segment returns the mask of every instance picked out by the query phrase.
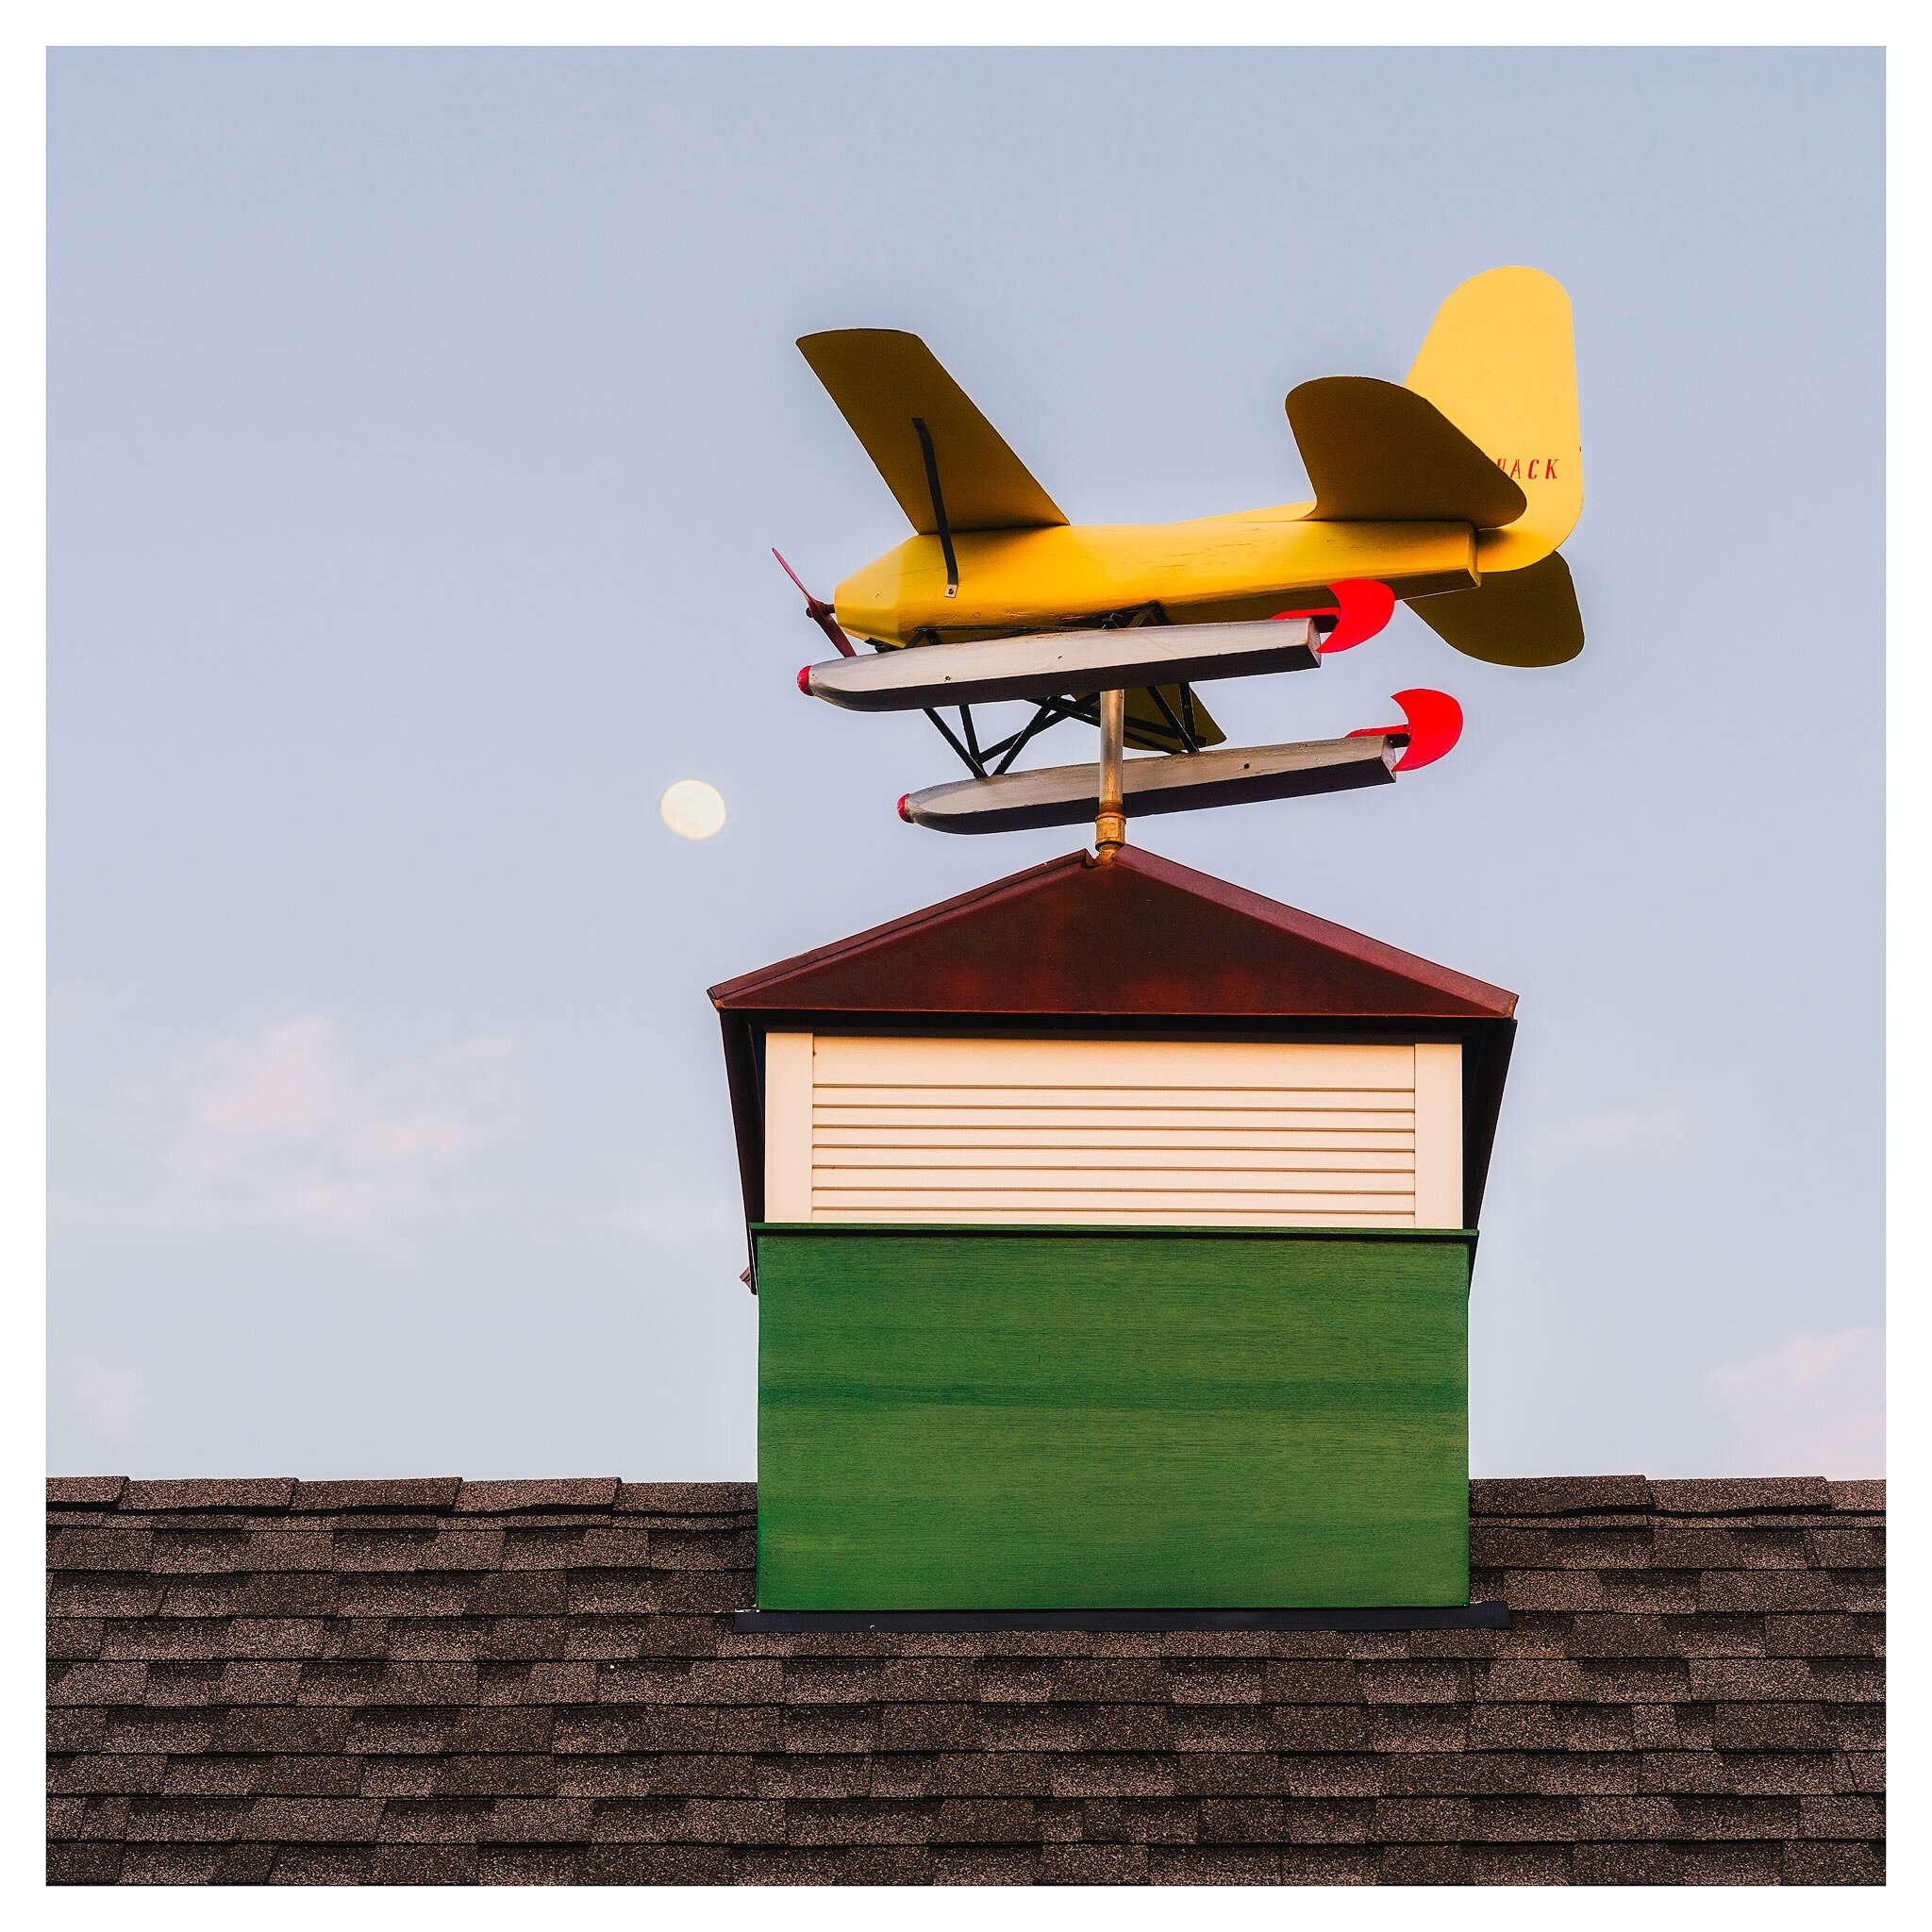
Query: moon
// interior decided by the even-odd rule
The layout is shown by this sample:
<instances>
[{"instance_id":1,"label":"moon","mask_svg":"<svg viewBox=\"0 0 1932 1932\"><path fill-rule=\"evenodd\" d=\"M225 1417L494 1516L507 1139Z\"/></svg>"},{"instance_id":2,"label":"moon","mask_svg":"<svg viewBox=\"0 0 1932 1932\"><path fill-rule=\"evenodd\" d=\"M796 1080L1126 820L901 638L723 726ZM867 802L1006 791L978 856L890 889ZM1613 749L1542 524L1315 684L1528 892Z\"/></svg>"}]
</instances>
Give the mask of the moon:
<instances>
[{"instance_id":1,"label":"moon","mask_svg":"<svg viewBox=\"0 0 1932 1932\"><path fill-rule=\"evenodd\" d=\"M723 828L726 816L725 803L717 789L704 780L689 778L675 782L663 792L659 806L660 815L668 828L680 837L694 841L708 840Z\"/></svg>"}]
</instances>

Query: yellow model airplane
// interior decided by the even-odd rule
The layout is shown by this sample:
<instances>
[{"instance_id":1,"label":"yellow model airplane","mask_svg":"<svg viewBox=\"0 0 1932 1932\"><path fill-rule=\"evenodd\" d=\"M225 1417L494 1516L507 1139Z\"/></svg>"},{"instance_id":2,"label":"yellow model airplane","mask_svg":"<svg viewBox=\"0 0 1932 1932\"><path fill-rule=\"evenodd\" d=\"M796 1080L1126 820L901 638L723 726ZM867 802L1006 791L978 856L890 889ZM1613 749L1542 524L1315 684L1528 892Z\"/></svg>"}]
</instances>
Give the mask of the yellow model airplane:
<instances>
[{"instance_id":1,"label":"yellow model airplane","mask_svg":"<svg viewBox=\"0 0 1932 1932\"><path fill-rule=\"evenodd\" d=\"M1125 741L1149 749L1197 753L1224 737L1191 690L1193 679L1306 668L1374 632L1399 598L1457 650L1494 664L1546 667L1575 657L1584 633L1568 569L1558 552L1582 509L1582 475L1570 302L1553 277L1511 266L1474 276L1444 301L1404 383L1350 375L1307 381L1288 393L1286 412L1315 492L1310 501L1169 525L1074 525L918 337L895 330L837 330L803 337L798 345L891 490L916 534L841 583L829 605L807 595L808 611L841 651L841 660L806 669L800 688L853 709L925 708L980 781L1004 772L1028 739L1063 717L1094 717L1100 690L1126 688ZM1017 696L1041 707L1031 724L994 746L976 742L970 704ZM961 706L958 736L938 717L940 704ZM878 656L858 658L852 636Z\"/></svg>"}]
</instances>

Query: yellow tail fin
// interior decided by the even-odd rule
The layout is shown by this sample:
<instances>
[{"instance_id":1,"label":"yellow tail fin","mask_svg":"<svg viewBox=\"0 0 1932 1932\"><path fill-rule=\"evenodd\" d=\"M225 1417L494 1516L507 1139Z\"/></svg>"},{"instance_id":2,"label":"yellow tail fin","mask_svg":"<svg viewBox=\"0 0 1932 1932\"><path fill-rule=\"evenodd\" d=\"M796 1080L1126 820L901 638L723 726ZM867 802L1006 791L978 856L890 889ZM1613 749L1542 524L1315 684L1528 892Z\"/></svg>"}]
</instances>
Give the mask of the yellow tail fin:
<instances>
[{"instance_id":1,"label":"yellow tail fin","mask_svg":"<svg viewBox=\"0 0 1932 1932\"><path fill-rule=\"evenodd\" d=\"M1506 528L1481 532L1478 565L1486 573L1522 569L1551 554L1571 534L1582 508L1583 487L1571 307L1563 288L1550 275L1525 267L1503 267L1464 282L1442 304L1405 384L1427 399L1480 447L1524 493L1527 510Z\"/></svg>"}]
</instances>

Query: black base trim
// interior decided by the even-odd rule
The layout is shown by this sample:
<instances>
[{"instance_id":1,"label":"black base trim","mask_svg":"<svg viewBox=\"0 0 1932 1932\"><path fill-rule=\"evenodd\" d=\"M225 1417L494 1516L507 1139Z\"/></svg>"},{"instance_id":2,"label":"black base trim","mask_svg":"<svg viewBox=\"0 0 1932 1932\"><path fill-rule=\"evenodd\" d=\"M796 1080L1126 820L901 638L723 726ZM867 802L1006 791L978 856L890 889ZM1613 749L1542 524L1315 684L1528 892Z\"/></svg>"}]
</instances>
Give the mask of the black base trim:
<instances>
[{"instance_id":1,"label":"black base trim","mask_svg":"<svg viewBox=\"0 0 1932 1932\"><path fill-rule=\"evenodd\" d=\"M740 1610L733 1613L733 1630L743 1633L874 1632L941 1633L1031 1631L1152 1632L1271 1630L1509 1629L1510 1618L1507 1603L1494 1602L1450 1607L1222 1609L1093 1609L808 1611Z\"/></svg>"}]
</instances>

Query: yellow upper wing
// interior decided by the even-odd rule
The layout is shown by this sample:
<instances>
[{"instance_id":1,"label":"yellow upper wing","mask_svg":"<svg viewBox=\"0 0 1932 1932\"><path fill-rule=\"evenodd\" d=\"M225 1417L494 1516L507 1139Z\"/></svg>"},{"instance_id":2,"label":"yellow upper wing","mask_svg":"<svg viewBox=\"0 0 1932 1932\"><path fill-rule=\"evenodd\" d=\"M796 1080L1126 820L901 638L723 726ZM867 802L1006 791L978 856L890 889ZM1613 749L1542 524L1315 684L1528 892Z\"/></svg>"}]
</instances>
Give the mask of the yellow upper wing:
<instances>
[{"instance_id":1,"label":"yellow upper wing","mask_svg":"<svg viewBox=\"0 0 1932 1932\"><path fill-rule=\"evenodd\" d=\"M930 536L940 529L917 425L923 423L931 441L947 521L954 531L1039 527L1067 524L1067 518L918 336L898 330L845 328L800 338L798 346L874 463L917 532Z\"/></svg>"},{"instance_id":2,"label":"yellow upper wing","mask_svg":"<svg viewBox=\"0 0 1932 1932\"><path fill-rule=\"evenodd\" d=\"M1427 399L1404 386L1369 377L1334 376L1301 384L1286 399L1287 413L1317 496L1310 520L1323 522L1395 521L1467 523L1481 530L1510 525L1525 511L1525 495L1477 445Z\"/></svg>"}]
</instances>

